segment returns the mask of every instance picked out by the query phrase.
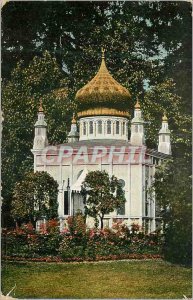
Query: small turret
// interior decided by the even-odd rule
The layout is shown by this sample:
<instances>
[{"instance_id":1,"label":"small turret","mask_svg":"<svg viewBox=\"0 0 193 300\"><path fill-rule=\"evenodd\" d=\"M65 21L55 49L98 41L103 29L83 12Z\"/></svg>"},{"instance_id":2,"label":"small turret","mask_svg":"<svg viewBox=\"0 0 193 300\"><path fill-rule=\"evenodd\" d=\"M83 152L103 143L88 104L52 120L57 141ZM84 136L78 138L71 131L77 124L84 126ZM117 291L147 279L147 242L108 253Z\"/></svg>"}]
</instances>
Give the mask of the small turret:
<instances>
[{"instance_id":1,"label":"small turret","mask_svg":"<svg viewBox=\"0 0 193 300\"><path fill-rule=\"evenodd\" d=\"M139 101L137 100L136 104L135 105L134 113L134 117L131 122L131 136L130 141L131 145L137 146L141 146L145 144L144 129L144 121L142 117L142 114Z\"/></svg>"},{"instance_id":2,"label":"small turret","mask_svg":"<svg viewBox=\"0 0 193 300\"><path fill-rule=\"evenodd\" d=\"M162 127L159 132L159 138L158 151L166 154L171 155L171 150L170 135L170 131L168 127L168 120L166 115L164 112L164 116L162 118Z\"/></svg>"},{"instance_id":3,"label":"small turret","mask_svg":"<svg viewBox=\"0 0 193 300\"><path fill-rule=\"evenodd\" d=\"M71 123L71 129L68 135L68 142L75 142L79 140L79 134L77 128L76 120L75 118L75 114L73 114L73 117Z\"/></svg>"},{"instance_id":4,"label":"small turret","mask_svg":"<svg viewBox=\"0 0 193 300\"><path fill-rule=\"evenodd\" d=\"M45 121L45 116L43 110L42 104L42 100L40 98L40 103L38 113L38 119L36 123L35 124L35 135L34 139L33 148L35 150L39 150L43 149L48 145L47 132L47 124Z\"/></svg>"}]
</instances>

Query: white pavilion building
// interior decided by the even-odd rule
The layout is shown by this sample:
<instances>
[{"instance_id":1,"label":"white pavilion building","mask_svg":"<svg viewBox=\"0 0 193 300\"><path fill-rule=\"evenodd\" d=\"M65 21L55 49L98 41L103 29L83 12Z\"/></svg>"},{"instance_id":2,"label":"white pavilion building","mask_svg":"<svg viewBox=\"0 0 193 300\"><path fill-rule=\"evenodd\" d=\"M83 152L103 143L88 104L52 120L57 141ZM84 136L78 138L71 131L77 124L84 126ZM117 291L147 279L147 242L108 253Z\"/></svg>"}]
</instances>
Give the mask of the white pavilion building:
<instances>
[{"instance_id":1,"label":"white pavilion building","mask_svg":"<svg viewBox=\"0 0 193 300\"><path fill-rule=\"evenodd\" d=\"M103 51L102 56L102 62L98 72L93 79L78 91L76 95L76 100L78 104L77 122L73 115L71 130L68 136L68 142L60 145L54 146L48 144L47 133L47 125L44 119L44 112L41 104L38 113L38 120L35 125L35 135L33 147L34 163L34 171L46 171L59 183L58 204L58 213L61 229L64 227L67 217L73 215L79 211L84 212L84 206L81 194L81 186L88 172L96 170L107 171L109 175L114 175L120 180L125 192L126 203L122 208L111 213L104 218L104 226L111 227L114 222L123 221L129 226L133 223L136 223L143 227L146 232L153 232L160 224L160 218L157 214L157 208L155 195L149 195L147 190L151 185L154 177L156 166L171 155L170 132L165 114L162 120L162 126L159 132L159 139L158 150L148 149L145 143L144 122L140 105L138 100L135 106L133 119L129 122L128 104L131 98L129 91L118 83L110 74L106 67ZM88 218L87 222L90 227L94 224L92 218Z\"/></svg>"}]
</instances>

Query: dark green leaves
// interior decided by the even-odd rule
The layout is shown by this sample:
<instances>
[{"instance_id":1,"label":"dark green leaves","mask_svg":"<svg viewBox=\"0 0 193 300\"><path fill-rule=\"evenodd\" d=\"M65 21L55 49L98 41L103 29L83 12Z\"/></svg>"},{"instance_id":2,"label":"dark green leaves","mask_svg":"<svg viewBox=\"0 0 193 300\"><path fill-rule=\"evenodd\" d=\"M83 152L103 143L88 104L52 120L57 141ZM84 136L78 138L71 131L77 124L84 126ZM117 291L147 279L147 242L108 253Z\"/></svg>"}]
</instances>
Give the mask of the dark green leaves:
<instances>
[{"instance_id":1,"label":"dark green leaves","mask_svg":"<svg viewBox=\"0 0 193 300\"><path fill-rule=\"evenodd\" d=\"M31 221L33 222L39 218L46 217L44 218L51 219L57 217L57 212L58 204L57 202L58 186L57 182L46 172L38 172L34 173L33 172L26 174L25 179L15 185L13 196L12 205L12 215L15 220L27 221Z\"/></svg>"},{"instance_id":2,"label":"dark green leaves","mask_svg":"<svg viewBox=\"0 0 193 300\"><path fill-rule=\"evenodd\" d=\"M85 213L93 217L98 224L97 219L99 216L101 220L101 229L102 227L102 222L105 214L108 214L116 209L120 208L122 204L124 204L126 200L125 199L124 192L118 180L115 176L110 177L107 172L103 171L93 171L88 173L82 185L82 193L84 197L85 207Z\"/></svg>"}]
</instances>

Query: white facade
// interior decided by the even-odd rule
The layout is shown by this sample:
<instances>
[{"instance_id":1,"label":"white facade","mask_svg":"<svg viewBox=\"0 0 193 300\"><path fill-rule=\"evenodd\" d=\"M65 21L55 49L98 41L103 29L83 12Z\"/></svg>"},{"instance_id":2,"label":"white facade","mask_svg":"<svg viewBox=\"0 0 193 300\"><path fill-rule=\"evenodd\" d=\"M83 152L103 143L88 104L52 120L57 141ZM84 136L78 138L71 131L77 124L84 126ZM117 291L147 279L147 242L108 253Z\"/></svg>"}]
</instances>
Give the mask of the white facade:
<instances>
[{"instance_id":1,"label":"white facade","mask_svg":"<svg viewBox=\"0 0 193 300\"><path fill-rule=\"evenodd\" d=\"M166 153L160 148L160 141L159 144L159 151L146 149L144 135L143 121L140 108L139 107L134 110L134 117L131 122L131 137L129 141L128 136L128 120L122 117L98 116L81 118L79 123L80 133L80 139L78 139L77 126L74 122L71 127L71 134L69 134L68 143L56 146L46 148L47 143L42 143L42 149L37 142L39 135L36 124L33 152L34 156L34 171L46 171L58 182L59 186L58 203L59 203L58 214L60 220L61 228L63 227L66 219L69 215L73 215L79 210L84 211L83 201L80 193L81 185L88 171L103 170L107 171L109 175L114 175L122 182L125 193L126 202L124 207L120 210L105 216L104 225L110 228L114 222L122 220L129 226L133 223L137 223L141 226L148 232L154 231L159 224L159 219L156 218L156 200L154 196L150 197L147 192L147 188L150 187L155 173L156 166L160 164L163 159L167 159L168 156L158 152ZM87 222L90 227L94 224L92 218L88 218ZM39 112L38 119L42 117L42 112ZM116 124L120 124L118 128L116 132ZM100 120L103 123L99 129ZM46 128L44 123L42 123L42 128ZM47 152L49 159L45 158ZM110 125L108 130L108 120ZM85 133L83 127L86 126Z\"/></svg>"}]
</instances>

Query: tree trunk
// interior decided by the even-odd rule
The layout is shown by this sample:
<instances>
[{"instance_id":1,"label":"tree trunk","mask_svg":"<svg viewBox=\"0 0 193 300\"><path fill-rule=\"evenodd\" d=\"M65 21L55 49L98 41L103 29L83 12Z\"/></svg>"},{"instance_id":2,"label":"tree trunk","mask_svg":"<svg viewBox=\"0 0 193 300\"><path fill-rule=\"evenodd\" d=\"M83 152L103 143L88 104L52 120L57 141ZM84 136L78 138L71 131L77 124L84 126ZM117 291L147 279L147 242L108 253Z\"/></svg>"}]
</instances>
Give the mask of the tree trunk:
<instances>
[{"instance_id":1,"label":"tree trunk","mask_svg":"<svg viewBox=\"0 0 193 300\"><path fill-rule=\"evenodd\" d=\"M100 216L101 224L101 229L103 229L104 223L103 225L103 220L104 216L102 216L101 218Z\"/></svg>"},{"instance_id":2,"label":"tree trunk","mask_svg":"<svg viewBox=\"0 0 193 300\"><path fill-rule=\"evenodd\" d=\"M31 216L30 221L32 224L34 229L36 229L36 220L34 220L33 216L32 218Z\"/></svg>"},{"instance_id":3,"label":"tree trunk","mask_svg":"<svg viewBox=\"0 0 193 300\"><path fill-rule=\"evenodd\" d=\"M95 221L95 227L97 230L99 223L98 218L96 216Z\"/></svg>"},{"instance_id":4,"label":"tree trunk","mask_svg":"<svg viewBox=\"0 0 193 300\"><path fill-rule=\"evenodd\" d=\"M20 227L19 221L17 219L15 222L15 227L16 229Z\"/></svg>"}]
</instances>

